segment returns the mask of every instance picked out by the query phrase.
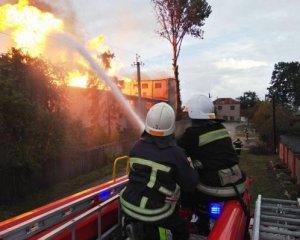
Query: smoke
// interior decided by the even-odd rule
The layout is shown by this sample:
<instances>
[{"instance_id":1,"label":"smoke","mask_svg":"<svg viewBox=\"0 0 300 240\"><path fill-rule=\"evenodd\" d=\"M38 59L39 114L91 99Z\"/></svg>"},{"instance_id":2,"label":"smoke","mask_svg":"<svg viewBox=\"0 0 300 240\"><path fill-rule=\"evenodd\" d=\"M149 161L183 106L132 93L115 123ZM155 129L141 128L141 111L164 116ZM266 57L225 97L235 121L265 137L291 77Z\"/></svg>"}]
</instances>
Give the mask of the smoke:
<instances>
[{"instance_id":1,"label":"smoke","mask_svg":"<svg viewBox=\"0 0 300 240\"><path fill-rule=\"evenodd\" d=\"M50 12L56 16L64 21L66 31L76 35L78 31L78 26L77 17L73 6L70 0L62 0L58 1L48 0L41 0L35 1L37 0L31 0L30 3L31 4L36 7L39 8L44 11L46 11ZM39 7L43 7L46 9L42 9ZM48 10L46 10L47 8L48 6Z\"/></svg>"},{"instance_id":2,"label":"smoke","mask_svg":"<svg viewBox=\"0 0 300 240\"><path fill-rule=\"evenodd\" d=\"M133 109L119 89L105 72L104 69L99 66L99 65L86 49L74 39L71 35L64 33L52 33L53 39L55 39L60 43L75 50L81 55L94 71L98 76L100 80L101 79L105 81L112 91L115 97L123 107L125 111L128 115L135 123L136 127L137 125L141 131L144 129L144 123Z\"/></svg>"}]
</instances>

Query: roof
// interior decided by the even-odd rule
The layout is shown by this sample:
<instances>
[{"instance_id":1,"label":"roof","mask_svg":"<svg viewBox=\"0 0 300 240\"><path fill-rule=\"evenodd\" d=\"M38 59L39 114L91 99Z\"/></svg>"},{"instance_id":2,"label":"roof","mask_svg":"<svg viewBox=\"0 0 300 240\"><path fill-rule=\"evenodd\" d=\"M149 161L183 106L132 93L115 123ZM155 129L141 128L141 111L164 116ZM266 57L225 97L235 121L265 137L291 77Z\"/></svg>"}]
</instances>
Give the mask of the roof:
<instances>
[{"instance_id":1,"label":"roof","mask_svg":"<svg viewBox=\"0 0 300 240\"><path fill-rule=\"evenodd\" d=\"M280 138L280 143L287 145L289 149L290 148L293 152L293 153L298 154L300 154L300 136L292 135L281 135Z\"/></svg>"},{"instance_id":2,"label":"roof","mask_svg":"<svg viewBox=\"0 0 300 240\"><path fill-rule=\"evenodd\" d=\"M214 101L212 102L215 104L224 105L229 104L227 105L232 104L240 104L240 102L231 98L219 98Z\"/></svg>"}]
</instances>

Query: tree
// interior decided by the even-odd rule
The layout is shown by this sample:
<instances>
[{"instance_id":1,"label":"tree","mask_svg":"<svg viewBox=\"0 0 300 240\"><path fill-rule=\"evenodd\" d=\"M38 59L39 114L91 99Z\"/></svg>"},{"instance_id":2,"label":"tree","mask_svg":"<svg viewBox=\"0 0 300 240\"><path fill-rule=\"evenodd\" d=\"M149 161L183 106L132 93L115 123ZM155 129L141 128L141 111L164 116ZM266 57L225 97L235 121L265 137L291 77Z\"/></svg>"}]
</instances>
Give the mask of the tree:
<instances>
[{"instance_id":1,"label":"tree","mask_svg":"<svg viewBox=\"0 0 300 240\"><path fill-rule=\"evenodd\" d=\"M263 101L258 104L257 109L252 119L252 120L261 140L266 143L270 150L271 148L272 150L274 137L272 118L272 103L267 101ZM276 133L277 145L278 143L278 139L281 134L299 134L300 132L299 120L292 114L290 110L282 106L276 105Z\"/></svg>"},{"instance_id":2,"label":"tree","mask_svg":"<svg viewBox=\"0 0 300 240\"><path fill-rule=\"evenodd\" d=\"M91 104L89 109L89 113L91 114L92 131L93 133L90 139L90 143L92 146L102 144L112 140L118 125L120 108L119 104L114 97L112 92L108 86L104 86L104 90L99 90L99 78L95 74L91 73L89 75L89 83L88 94L91 100ZM108 50L102 54L98 56L98 57L107 72L111 67L111 60L116 56Z\"/></svg>"},{"instance_id":3,"label":"tree","mask_svg":"<svg viewBox=\"0 0 300 240\"><path fill-rule=\"evenodd\" d=\"M0 200L13 199L27 191L31 177L37 173L45 161L52 161L62 152L63 148L65 129L62 122L61 108L63 99L63 93L59 90L56 81L59 70L38 58L31 58L30 56L22 54L20 50L12 49L11 51L0 56L0 153L1 157L0 162L0 175L6 179L0 182L5 184L0 186L3 191L1 195Z\"/></svg>"},{"instance_id":4,"label":"tree","mask_svg":"<svg viewBox=\"0 0 300 240\"><path fill-rule=\"evenodd\" d=\"M239 98L236 98L240 100L241 108L241 109L245 109L250 108L254 106L255 106L255 104L259 102L259 99L256 93L257 92L247 91L249 92L244 92L243 96L237 97Z\"/></svg>"},{"instance_id":5,"label":"tree","mask_svg":"<svg viewBox=\"0 0 300 240\"><path fill-rule=\"evenodd\" d=\"M241 108L241 115L246 117L249 121L252 118L256 110L257 106L257 105L260 101L256 93L257 92L247 91L249 92L244 92L243 96L238 97L237 99L240 100Z\"/></svg>"},{"instance_id":6,"label":"tree","mask_svg":"<svg viewBox=\"0 0 300 240\"><path fill-rule=\"evenodd\" d=\"M268 89L269 93L269 97L275 96L277 102L284 106L290 106L288 107L296 106L300 105L300 62L280 62L275 64L271 79L271 85Z\"/></svg>"},{"instance_id":7,"label":"tree","mask_svg":"<svg viewBox=\"0 0 300 240\"><path fill-rule=\"evenodd\" d=\"M181 106L181 100L179 78L178 64L177 64L183 40L186 35L190 35L197 38L203 38L203 32L202 28L204 24L205 19L208 18L211 12L211 8L205 0L151 0L153 4L156 13L157 19L159 23L161 28L158 32L161 37L166 39L172 46L173 56L172 63L173 67L174 75L177 85L177 115L178 117L180 112Z\"/></svg>"},{"instance_id":8,"label":"tree","mask_svg":"<svg viewBox=\"0 0 300 240\"><path fill-rule=\"evenodd\" d=\"M77 151L84 145L83 141L84 135L81 131L81 126L70 118L67 112L66 103L66 99L64 91L64 77L66 74L59 68L38 58L33 58L23 53L19 50L13 49L7 53L0 55L0 166L0 203L2 202L14 200L23 195L31 192L42 186L48 185L50 181L59 179L56 176L60 165L63 161L68 162L71 156L70 151ZM58 79L61 80L58 84Z\"/></svg>"}]
</instances>

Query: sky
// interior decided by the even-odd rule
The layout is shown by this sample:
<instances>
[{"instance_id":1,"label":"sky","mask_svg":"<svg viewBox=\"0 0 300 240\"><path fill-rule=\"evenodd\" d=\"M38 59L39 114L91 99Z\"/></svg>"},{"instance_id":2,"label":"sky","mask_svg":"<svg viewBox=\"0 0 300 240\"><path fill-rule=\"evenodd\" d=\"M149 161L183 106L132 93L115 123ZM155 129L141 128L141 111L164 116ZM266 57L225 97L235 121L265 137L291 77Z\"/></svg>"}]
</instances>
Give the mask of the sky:
<instances>
[{"instance_id":1,"label":"sky","mask_svg":"<svg viewBox=\"0 0 300 240\"><path fill-rule=\"evenodd\" d=\"M210 94L214 98L226 97L237 98L247 91L254 91L263 100L269 86L274 65L281 61L298 61L300 57L299 45L300 41L300 33L299 29L300 19L300 0L294 0L207 0L212 9L212 13L205 22L204 31L204 40L185 36L178 63L182 98L184 104L191 95L199 93ZM76 22L76 32L84 39L90 39L101 34L105 36L104 41L122 64L121 75L135 76L136 70L132 65L137 53L141 56L140 60L144 63L141 69L144 78L172 77L172 51L170 43L159 37L155 31L160 28L155 16L150 0L112 0L108 1L100 0L65 0L59 2L65 4L62 11L71 12Z\"/></svg>"}]
</instances>

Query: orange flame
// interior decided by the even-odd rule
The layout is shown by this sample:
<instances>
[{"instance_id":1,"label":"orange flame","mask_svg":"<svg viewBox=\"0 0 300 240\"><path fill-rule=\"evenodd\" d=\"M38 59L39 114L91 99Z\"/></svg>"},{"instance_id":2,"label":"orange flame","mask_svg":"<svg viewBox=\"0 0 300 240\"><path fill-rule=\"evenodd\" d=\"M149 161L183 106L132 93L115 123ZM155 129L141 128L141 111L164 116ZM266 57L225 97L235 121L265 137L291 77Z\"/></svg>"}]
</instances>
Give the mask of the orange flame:
<instances>
[{"instance_id":1,"label":"orange flame","mask_svg":"<svg viewBox=\"0 0 300 240\"><path fill-rule=\"evenodd\" d=\"M77 70L73 71L68 73L68 84L69 86L85 88L87 87L88 76L87 74L83 74L81 73Z\"/></svg>"},{"instance_id":2,"label":"orange flame","mask_svg":"<svg viewBox=\"0 0 300 240\"><path fill-rule=\"evenodd\" d=\"M107 45L103 45L104 35L100 35L94 38L89 41L88 46L91 50L96 50L96 52L102 54L111 50L110 49ZM107 74L111 77L116 75L117 72L121 69L121 65L117 60L113 58L110 63L110 69L107 70ZM104 65L102 61L100 61L100 64L103 68L104 66ZM94 54L94 58L96 59L98 58L97 54L96 57Z\"/></svg>"},{"instance_id":3,"label":"orange flame","mask_svg":"<svg viewBox=\"0 0 300 240\"><path fill-rule=\"evenodd\" d=\"M0 31L8 30L12 31L11 35L16 43L16 47L22 49L23 52L35 57L39 55L44 51L47 34L53 31L63 30L64 25L61 20L55 18L52 14L48 13L44 13L38 9L32 6L28 6L28 0L20 0L17 4L13 5L9 4L6 4L0 7Z\"/></svg>"},{"instance_id":4,"label":"orange flame","mask_svg":"<svg viewBox=\"0 0 300 240\"><path fill-rule=\"evenodd\" d=\"M46 41L49 33L62 30L64 29L64 24L62 20L58 19L51 13L43 12L34 6L30 6L28 0L19 0L17 4L6 4L0 7L0 31L10 31L11 36L16 45L17 48L33 57L37 57L44 53L46 49ZM88 71L89 65L80 58L76 59L76 63L80 65L80 70L73 70L69 72L67 77L69 86L72 86L86 88L88 80ZM100 35L88 41L88 48L94 52L93 56L103 68L104 64L100 56L104 53L110 51L109 47L103 44L104 35ZM122 66L114 57L110 61L110 67L107 71L108 76L115 76ZM105 84L99 84L99 89L105 89Z\"/></svg>"}]
</instances>

